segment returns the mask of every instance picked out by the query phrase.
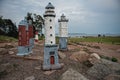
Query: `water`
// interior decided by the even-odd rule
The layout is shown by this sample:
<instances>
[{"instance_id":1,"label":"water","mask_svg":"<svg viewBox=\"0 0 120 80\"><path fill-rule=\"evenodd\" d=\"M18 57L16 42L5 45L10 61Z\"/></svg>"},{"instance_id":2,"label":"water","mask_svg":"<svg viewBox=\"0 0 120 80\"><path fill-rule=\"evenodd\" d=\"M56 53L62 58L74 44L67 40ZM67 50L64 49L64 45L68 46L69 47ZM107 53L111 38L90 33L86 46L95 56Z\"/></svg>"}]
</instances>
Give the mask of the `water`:
<instances>
[{"instance_id":1,"label":"water","mask_svg":"<svg viewBox=\"0 0 120 80\"><path fill-rule=\"evenodd\" d=\"M92 34L80 33L69 33L68 36L71 37L84 37L82 36L86 37L89 36L96 37L99 35L97 34ZM106 36L115 36L113 37L117 36L120 36L120 34L113 34L107 33L105 34L100 34L101 36L105 35ZM57 33L56 36L59 36Z\"/></svg>"}]
</instances>

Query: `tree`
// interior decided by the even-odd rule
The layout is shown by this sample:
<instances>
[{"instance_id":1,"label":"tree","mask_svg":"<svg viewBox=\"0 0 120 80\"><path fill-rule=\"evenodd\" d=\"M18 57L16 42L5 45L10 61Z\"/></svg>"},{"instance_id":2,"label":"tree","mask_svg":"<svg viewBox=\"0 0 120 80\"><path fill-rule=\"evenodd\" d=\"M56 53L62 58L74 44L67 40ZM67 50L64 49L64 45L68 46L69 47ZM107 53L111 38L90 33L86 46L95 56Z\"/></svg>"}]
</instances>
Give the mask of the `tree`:
<instances>
[{"instance_id":1,"label":"tree","mask_svg":"<svg viewBox=\"0 0 120 80\"><path fill-rule=\"evenodd\" d=\"M44 20L43 19L40 15L34 14L34 19L35 19L33 23L37 31L42 34L42 29L44 24Z\"/></svg>"},{"instance_id":2,"label":"tree","mask_svg":"<svg viewBox=\"0 0 120 80\"><path fill-rule=\"evenodd\" d=\"M32 23L34 27L35 31L38 31L41 35L42 33L42 29L44 24L44 20L41 16L34 13L34 14L28 12L26 17L27 21L32 20ZM33 16L33 17L32 18L32 16Z\"/></svg>"},{"instance_id":3,"label":"tree","mask_svg":"<svg viewBox=\"0 0 120 80\"><path fill-rule=\"evenodd\" d=\"M0 35L5 35L5 21L1 18L4 16L0 16Z\"/></svg>"},{"instance_id":4,"label":"tree","mask_svg":"<svg viewBox=\"0 0 120 80\"><path fill-rule=\"evenodd\" d=\"M6 31L8 36L14 37L17 38L18 37L18 33L16 25L9 19L4 19L6 24L5 27L6 25Z\"/></svg>"},{"instance_id":5,"label":"tree","mask_svg":"<svg viewBox=\"0 0 120 80\"><path fill-rule=\"evenodd\" d=\"M98 34L98 37L101 37L101 34Z\"/></svg>"},{"instance_id":6,"label":"tree","mask_svg":"<svg viewBox=\"0 0 120 80\"><path fill-rule=\"evenodd\" d=\"M17 38L18 34L16 25L11 21L13 20L7 19L2 19L2 15L0 18L0 35L4 35L13 37Z\"/></svg>"}]
</instances>

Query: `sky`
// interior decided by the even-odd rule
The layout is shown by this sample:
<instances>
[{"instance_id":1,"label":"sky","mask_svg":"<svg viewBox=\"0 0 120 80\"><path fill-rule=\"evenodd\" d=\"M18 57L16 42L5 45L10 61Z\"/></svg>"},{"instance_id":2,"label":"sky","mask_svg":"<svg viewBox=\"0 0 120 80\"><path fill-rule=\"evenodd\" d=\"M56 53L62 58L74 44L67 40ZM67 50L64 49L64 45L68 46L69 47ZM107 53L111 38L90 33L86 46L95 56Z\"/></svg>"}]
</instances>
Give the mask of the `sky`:
<instances>
[{"instance_id":1,"label":"sky","mask_svg":"<svg viewBox=\"0 0 120 80\"><path fill-rule=\"evenodd\" d=\"M21 20L23 20L27 13L28 12L35 13L40 15L43 16L43 13L44 15L46 5L50 2L55 6L55 10L56 16L55 21L56 33L58 33L58 26L59 28L58 20L63 13L65 14L66 18L70 19L69 20L68 25L68 29L69 33L79 33L96 34L104 34L108 33L115 34L120 34L120 0L0 0L0 16L3 16L3 18L11 19L12 21L18 25Z\"/></svg>"}]
</instances>

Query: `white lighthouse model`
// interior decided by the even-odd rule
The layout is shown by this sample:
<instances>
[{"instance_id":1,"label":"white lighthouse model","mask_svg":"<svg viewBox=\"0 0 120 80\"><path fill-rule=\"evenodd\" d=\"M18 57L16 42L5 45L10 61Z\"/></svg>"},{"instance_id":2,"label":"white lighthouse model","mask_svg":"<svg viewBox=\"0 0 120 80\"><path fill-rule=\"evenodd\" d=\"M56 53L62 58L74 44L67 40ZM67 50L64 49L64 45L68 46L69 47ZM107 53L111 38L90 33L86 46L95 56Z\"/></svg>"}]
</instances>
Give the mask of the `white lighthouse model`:
<instances>
[{"instance_id":1,"label":"white lighthouse model","mask_svg":"<svg viewBox=\"0 0 120 80\"><path fill-rule=\"evenodd\" d=\"M45 23L44 21L45 25L45 38L44 53L44 57L43 70L57 69L62 67L61 66L58 61L58 47L55 42L55 15L56 17L54 9L56 8L50 3L47 3L49 4L45 7L44 19Z\"/></svg>"},{"instance_id":2,"label":"white lighthouse model","mask_svg":"<svg viewBox=\"0 0 120 80\"><path fill-rule=\"evenodd\" d=\"M59 50L67 50L68 48L67 47L67 43L68 31L67 22L68 24L68 19L66 19L66 18L63 13L61 17L58 21L59 23Z\"/></svg>"}]
</instances>

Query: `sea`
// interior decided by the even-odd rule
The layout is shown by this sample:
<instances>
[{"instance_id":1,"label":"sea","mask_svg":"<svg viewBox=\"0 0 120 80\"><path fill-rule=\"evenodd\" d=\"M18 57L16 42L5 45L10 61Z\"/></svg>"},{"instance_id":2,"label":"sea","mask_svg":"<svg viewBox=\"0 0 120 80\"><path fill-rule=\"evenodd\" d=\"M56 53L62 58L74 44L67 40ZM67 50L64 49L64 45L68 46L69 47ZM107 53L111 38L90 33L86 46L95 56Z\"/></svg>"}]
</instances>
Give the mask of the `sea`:
<instances>
[{"instance_id":1,"label":"sea","mask_svg":"<svg viewBox=\"0 0 120 80\"><path fill-rule=\"evenodd\" d=\"M98 35L105 36L118 37L120 37L120 33L118 34L112 34L108 33L104 34L92 34L80 33L68 33L68 37L98 37ZM56 36L59 36L57 33Z\"/></svg>"}]
</instances>

